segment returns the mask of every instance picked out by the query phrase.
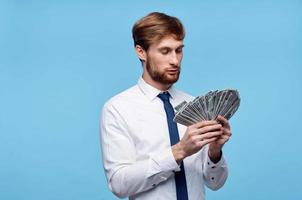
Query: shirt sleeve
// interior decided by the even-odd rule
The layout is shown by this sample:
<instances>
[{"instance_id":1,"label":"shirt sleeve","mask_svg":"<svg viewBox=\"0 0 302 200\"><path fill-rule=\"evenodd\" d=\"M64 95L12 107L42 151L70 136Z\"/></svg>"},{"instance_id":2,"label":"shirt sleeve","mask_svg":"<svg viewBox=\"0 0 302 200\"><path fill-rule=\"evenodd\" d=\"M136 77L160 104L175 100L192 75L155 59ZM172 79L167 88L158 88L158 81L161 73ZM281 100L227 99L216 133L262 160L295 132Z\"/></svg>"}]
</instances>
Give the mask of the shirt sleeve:
<instances>
[{"instance_id":1,"label":"shirt sleeve","mask_svg":"<svg viewBox=\"0 0 302 200\"><path fill-rule=\"evenodd\" d=\"M220 161L216 162L218 163L213 163L210 159L208 155L208 144L203 152L204 155L203 156L204 161L203 164L203 174L205 182L205 183L207 186L209 188L213 190L217 190L221 188L224 184L226 181L228 174L228 170L226 161L223 155L221 157Z\"/></svg>"},{"instance_id":2,"label":"shirt sleeve","mask_svg":"<svg viewBox=\"0 0 302 200\"><path fill-rule=\"evenodd\" d=\"M121 198L128 197L153 188L163 181L167 180L174 172L180 170L173 156L171 147L168 148L161 152L160 155L151 154L143 160L136 160L136 152L135 145L131 137L130 131L125 120L122 116L118 109L116 109L113 105L106 103L102 112L100 125L101 137L102 157L105 172L110 190L117 196Z\"/></svg>"}]
</instances>

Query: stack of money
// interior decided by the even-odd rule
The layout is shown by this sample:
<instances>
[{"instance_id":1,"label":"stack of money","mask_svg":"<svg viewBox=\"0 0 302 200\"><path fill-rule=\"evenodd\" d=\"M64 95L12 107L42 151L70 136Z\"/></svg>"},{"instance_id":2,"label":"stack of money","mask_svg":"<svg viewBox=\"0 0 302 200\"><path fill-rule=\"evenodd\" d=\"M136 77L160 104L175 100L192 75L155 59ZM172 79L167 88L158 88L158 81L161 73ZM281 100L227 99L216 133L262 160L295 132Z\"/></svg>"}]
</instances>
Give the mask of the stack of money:
<instances>
[{"instance_id":1,"label":"stack of money","mask_svg":"<svg viewBox=\"0 0 302 200\"><path fill-rule=\"evenodd\" d=\"M175 107L176 112L175 114L174 121L183 125L188 126L204 120L215 120L218 115L225 117L226 119L230 119L237 110L240 104L239 91L230 89L227 89L219 91L218 90L209 92L205 95L196 97L193 101L189 102L184 101Z\"/></svg>"}]
</instances>

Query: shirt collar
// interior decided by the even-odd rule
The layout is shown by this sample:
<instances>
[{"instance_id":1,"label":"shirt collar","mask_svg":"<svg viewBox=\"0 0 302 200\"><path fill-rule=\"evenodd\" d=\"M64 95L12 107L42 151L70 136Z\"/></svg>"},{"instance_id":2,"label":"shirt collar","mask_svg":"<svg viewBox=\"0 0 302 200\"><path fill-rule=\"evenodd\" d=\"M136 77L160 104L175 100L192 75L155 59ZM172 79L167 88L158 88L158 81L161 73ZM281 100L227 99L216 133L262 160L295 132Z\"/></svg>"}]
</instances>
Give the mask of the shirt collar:
<instances>
[{"instance_id":1,"label":"shirt collar","mask_svg":"<svg viewBox=\"0 0 302 200\"><path fill-rule=\"evenodd\" d=\"M143 93L150 101L152 101L156 98L158 94L164 92L164 91L159 90L156 88L150 85L144 81L142 77L140 77L138 81L138 86ZM175 98L176 94L176 92L173 86L173 85L166 91L170 93L171 98Z\"/></svg>"}]
</instances>

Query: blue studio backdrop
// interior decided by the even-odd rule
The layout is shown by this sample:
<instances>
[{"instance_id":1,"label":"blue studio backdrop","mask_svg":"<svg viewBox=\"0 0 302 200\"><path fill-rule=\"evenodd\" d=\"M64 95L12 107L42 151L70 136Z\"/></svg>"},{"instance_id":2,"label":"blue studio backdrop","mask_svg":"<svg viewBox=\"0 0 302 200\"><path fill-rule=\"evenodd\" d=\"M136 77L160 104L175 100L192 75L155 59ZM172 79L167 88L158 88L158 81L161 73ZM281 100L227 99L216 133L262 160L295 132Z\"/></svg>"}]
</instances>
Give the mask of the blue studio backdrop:
<instances>
[{"instance_id":1,"label":"blue studio backdrop","mask_svg":"<svg viewBox=\"0 0 302 200\"><path fill-rule=\"evenodd\" d=\"M142 71L139 61L134 52L131 29L135 21L152 11L160 11L180 18L186 29L186 35L181 77L176 87L196 96L215 89L234 88L239 90L241 97L241 106L231 120L233 135L223 150L229 165L229 177L224 187L216 192L207 190L207 199L214 200L222 199L237 200L267 200L302 199L301 185L302 175L301 141L302 135L300 126L302 113L301 101L302 95L302 0L263 0L243 1L239 0L163 1L158 0L146 1L116 1L88 0L38 1L0 0L0 200L81 200L85 199L104 200L117 199L108 189L102 166L99 138L99 117L102 106L111 97L136 83Z\"/></svg>"}]
</instances>

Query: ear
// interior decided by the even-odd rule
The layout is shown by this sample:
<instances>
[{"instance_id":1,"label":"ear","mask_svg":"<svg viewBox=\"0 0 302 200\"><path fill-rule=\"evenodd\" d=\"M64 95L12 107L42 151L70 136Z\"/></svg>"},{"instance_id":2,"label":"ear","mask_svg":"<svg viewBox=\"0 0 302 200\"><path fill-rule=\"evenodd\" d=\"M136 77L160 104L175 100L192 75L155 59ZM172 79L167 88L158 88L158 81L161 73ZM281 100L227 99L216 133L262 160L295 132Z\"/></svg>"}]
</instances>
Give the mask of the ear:
<instances>
[{"instance_id":1,"label":"ear","mask_svg":"<svg viewBox=\"0 0 302 200\"><path fill-rule=\"evenodd\" d=\"M145 50L139 45L136 45L135 48L136 53L140 60L144 62L146 61L146 54L147 54Z\"/></svg>"}]
</instances>

